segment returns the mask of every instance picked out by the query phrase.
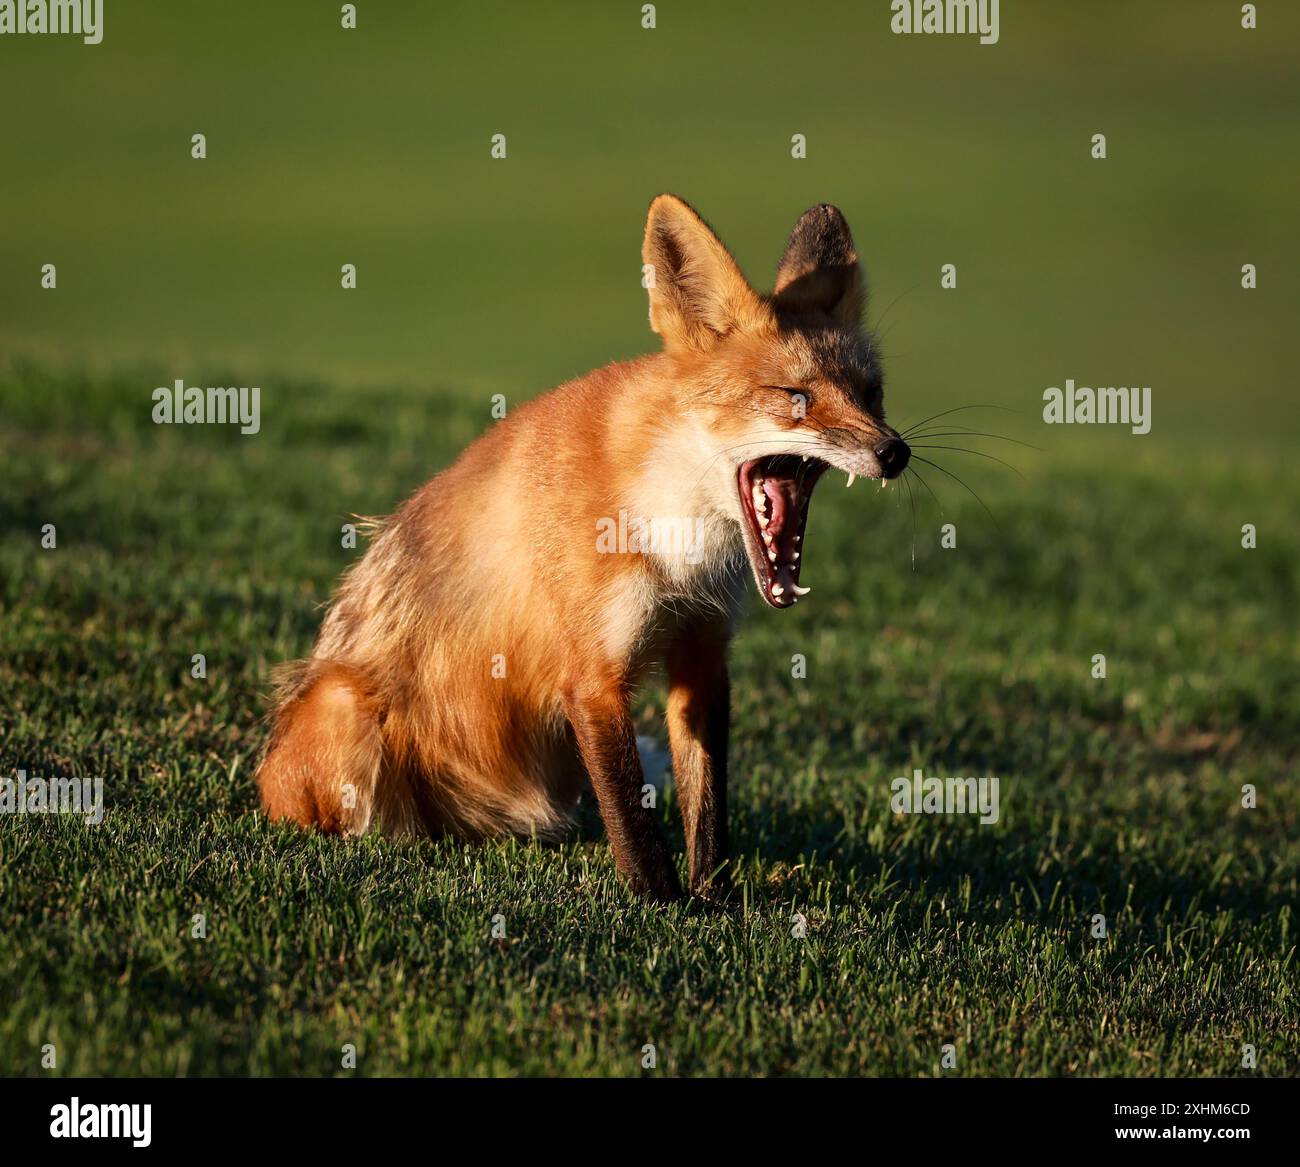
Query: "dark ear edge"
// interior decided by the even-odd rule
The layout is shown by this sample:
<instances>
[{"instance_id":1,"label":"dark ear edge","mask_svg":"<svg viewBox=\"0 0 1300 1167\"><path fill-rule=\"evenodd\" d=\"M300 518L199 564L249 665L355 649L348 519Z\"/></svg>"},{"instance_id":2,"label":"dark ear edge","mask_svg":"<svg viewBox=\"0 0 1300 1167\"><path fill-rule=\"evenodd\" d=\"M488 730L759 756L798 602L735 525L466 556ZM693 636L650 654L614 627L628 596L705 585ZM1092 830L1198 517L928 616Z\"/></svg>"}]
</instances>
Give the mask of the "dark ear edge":
<instances>
[{"instance_id":1,"label":"dark ear edge","mask_svg":"<svg viewBox=\"0 0 1300 1167\"><path fill-rule=\"evenodd\" d=\"M806 211L794 226L778 269L773 298L777 307L799 313L823 313L843 327L857 327L866 305L866 283L857 251L847 222L837 207L820 203Z\"/></svg>"}]
</instances>

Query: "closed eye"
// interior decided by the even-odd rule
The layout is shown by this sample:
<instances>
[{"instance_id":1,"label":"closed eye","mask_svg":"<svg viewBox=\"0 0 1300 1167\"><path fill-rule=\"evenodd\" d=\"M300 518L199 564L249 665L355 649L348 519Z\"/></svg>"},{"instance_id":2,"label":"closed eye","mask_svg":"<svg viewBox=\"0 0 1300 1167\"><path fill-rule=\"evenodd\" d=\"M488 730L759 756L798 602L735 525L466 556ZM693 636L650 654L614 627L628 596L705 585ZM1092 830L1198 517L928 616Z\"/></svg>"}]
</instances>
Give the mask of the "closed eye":
<instances>
[{"instance_id":1,"label":"closed eye","mask_svg":"<svg viewBox=\"0 0 1300 1167\"><path fill-rule=\"evenodd\" d=\"M812 406L812 394L806 389L795 387L776 385L762 385L761 387L784 393L791 401L800 400L806 409Z\"/></svg>"}]
</instances>

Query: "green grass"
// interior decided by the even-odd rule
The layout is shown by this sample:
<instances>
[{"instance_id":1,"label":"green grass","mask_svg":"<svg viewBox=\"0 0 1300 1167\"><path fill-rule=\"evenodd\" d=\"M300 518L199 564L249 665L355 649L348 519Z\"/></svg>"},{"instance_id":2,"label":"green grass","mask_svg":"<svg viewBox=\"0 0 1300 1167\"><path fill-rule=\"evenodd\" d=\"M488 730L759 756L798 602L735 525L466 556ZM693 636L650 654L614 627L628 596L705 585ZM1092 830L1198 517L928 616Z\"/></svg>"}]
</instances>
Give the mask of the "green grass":
<instances>
[{"instance_id":1,"label":"green grass","mask_svg":"<svg viewBox=\"0 0 1300 1167\"><path fill-rule=\"evenodd\" d=\"M789 613L752 610L735 649L733 823L744 901L734 912L646 907L625 894L591 813L565 845L344 842L269 826L258 813L251 779L271 665L307 652L333 579L350 558L337 537L348 512L384 512L488 423L484 410L448 395L360 394L322 383L292 384L265 401L258 437L150 424L151 372L85 380L16 364L0 379L9 417L0 437L6 485L0 519L0 763L47 776L104 776L109 812L98 829L55 817L0 818L0 1073L39 1074L41 1046L56 1044L59 1074L335 1074L350 1042L364 1074L639 1074L642 1045L656 1045L659 1074L934 1074L950 1042L961 1074L1239 1074L1242 1042L1258 1047L1260 1074L1296 1074L1299 1045L1295 951L1300 724L1295 647L1296 471L1247 466L1205 472L1159 452L1104 468L1065 450L1019 457L1026 483L995 466L965 467L997 524L953 484L935 480L960 545L940 550L936 507L875 490L822 487L808 532L810 601ZM889 781L913 769L1000 777L1003 813L998 825L890 812ZM652 687L641 706L642 731L655 733L663 695ZM1259 525L1259 550L1240 548L1241 522ZM207 654L207 680L189 677L194 652ZM1242 784L1258 787L1258 809L1240 809ZM39 548L45 522L57 525L57 550ZM791 678L791 654L807 655L808 678ZM1089 677L1095 652L1107 654L1107 679ZM207 916L208 939L190 938L194 914ZM1090 938L1096 912L1106 913L1108 938ZM807 937L792 936L793 913L807 918ZM1015 418L1002 431L1040 433ZM670 798L663 814L681 845Z\"/></svg>"},{"instance_id":2,"label":"green grass","mask_svg":"<svg viewBox=\"0 0 1300 1167\"><path fill-rule=\"evenodd\" d=\"M1294 910L1300 859L1300 681L1295 376L1298 5L1265 5L1255 34L1221 0L1002 4L1001 42L890 35L886 3L658 5L659 27L640 29L640 5L363 5L355 34L337 28L337 5L240 1L205 7L143 1L106 7L105 43L5 37L0 90L5 109L0 229L0 774L104 777L110 810L102 827L0 815L0 1074L41 1074L41 1046L56 1044L60 1074L335 1074L345 1042L360 1047L359 1073L639 1073L642 1045L658 1047L658 1074L933 1074L951 1042L962 1074L1237 1074L1248 1041L1264 1075L1300 1074ZM1012 409L954 416L1043 447L982 446L1017 463L1026 479L968 454L939 456L989 503L992 519L953 481L926 471L941 500L825 483L813 507L805 579L814 593L791 613L751 610L735 648L732 817L745 897L735 913L646 908L624 894L591 813L564 846L342 843L267 827L250 782L274 665L307 653L337 574L358 554L338 542L348 515L385 513L488 426L493 393L517 403L561 380L650 345L638 252L646 204L664 188L691 199L763 286L798 213L823 199L843 207L870 271L894 423L977 402ZM1040 424L1041 393L1067 379L1153 387L1149 436ZM262 433L151 425L150 391L176 379L262 387ZM999 824L890 812L889 782L915 768L1001 779ZM652 686L640 705L641 730L659 736L663 693ZM940 522L957 523L958 549L939 549ZM338 287L343 262L359 266L357 290ZM208 159L190 159L192 133L208 134ZM1107 161L1088 157L1095 132L1108 134ZM495 132L508 134L508 159L488 158ZM943 263L958 265L958 289L939 288ZM1258 289L1239 287L1244 262L1258 265Z\"/></svg>"}]
</instances>

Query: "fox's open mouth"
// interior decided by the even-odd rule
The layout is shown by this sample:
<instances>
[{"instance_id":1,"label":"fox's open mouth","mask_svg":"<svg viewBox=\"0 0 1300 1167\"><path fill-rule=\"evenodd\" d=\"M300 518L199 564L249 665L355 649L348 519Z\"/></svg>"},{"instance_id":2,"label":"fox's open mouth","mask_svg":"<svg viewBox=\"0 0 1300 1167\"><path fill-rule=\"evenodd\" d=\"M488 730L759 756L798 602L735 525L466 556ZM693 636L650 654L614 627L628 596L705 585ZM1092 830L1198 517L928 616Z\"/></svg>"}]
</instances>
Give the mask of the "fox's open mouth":
<instances>
[{"instance_id":1,"label":"fox's open mouth","mask_svg":"<svg viewBox=\"0 0 1300 1167\"><path fill-rule=\"evenodd\" d=\"M816 483L829 465L815 458L804 459L797 455L774 455L745 462L738 468L738 485L746 546L758 591L769 604L777 609L790 607L810 589L798 585L810 498Z\"/></svg>"}]
</instances>

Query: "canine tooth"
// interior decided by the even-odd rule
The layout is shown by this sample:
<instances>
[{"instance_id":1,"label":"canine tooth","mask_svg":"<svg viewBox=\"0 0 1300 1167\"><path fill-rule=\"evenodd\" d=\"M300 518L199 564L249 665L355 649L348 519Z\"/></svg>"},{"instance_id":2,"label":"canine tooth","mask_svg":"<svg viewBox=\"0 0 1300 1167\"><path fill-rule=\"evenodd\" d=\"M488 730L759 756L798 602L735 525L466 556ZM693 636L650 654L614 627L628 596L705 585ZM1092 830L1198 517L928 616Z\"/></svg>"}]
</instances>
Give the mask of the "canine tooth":
<instances>
[{"instance_id":1,"label":"canine tooth","mask_svg":"<svg viewBox=\"0 0 1300 1167\"><path fill-rule=\"evenodd\" d=\"M771 586L770 590L773 595L779 597L784 594L784 587L778 583L773 582Z\"/></svg>"},{"instance_id":2,"label":"canine tooth","mask_svg":"<svg viewBox=\"0 0 1300 1167\"><path fill-rule=\"evenodd\" d=\"M777 559L777 555L775 549L769 548L768 555L770 560L775 563Z\"/></svg>"},{"instance_id":3,"label":"canine tooth","mask_svg":"<svg viewBox=\"0 0 1300 1167\"><path fill-rule=\"evenodd\" d=\"M797 561L800 557L800 552L796 550L793 553L793 559Z\"/></svg>"},{"instance_id":4,"label":"canine tooth","mask_svg":"<svg viewBox=\"0 0 1300 1167\"><path fill-rule=\"evenodd\" d=\"M808 594L811 589L807 587L802 587L796 584L792 586L793 593L796 597Z\"/></svg>"},{"instance_id":5,"label":"canine tooth","mask_svg":"<svg viewBox=\"0 0 1300 1167\"><path fill-rule=\"evenodd\" d=\"M856 478L856 473L849 473L846 484L846 488L852 486Z\"/></svg>"},{"instance_id":6,"label":"canine tooth","mask_svg":"<svg viewBox=\"0 0 1300 1167\"><path fill-rule=\"evenodd\" d=\"M806 454L802 456L802 462L803 460L805 462L809 460L809 455Z\"/></svg>"}]
</instances>

